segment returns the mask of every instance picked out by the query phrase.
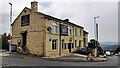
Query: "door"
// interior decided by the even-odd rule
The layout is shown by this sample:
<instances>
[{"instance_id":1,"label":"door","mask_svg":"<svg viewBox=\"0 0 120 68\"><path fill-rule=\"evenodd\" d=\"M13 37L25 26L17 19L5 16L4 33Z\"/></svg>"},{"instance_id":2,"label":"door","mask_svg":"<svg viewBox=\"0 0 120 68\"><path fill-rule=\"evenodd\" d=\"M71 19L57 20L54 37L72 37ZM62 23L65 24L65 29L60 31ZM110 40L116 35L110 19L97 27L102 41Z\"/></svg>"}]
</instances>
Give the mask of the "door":
<instances>
[{"instance_id":1,"label":"door","mask_svg":"<svg viewBox=\"0 0 120 68\"><path fill-rule=\"evenodd\" d=\"M70 53L71 51L71 43L68 43L68 47Z\"/></svg>"},{"instance_id":2,"label":"door","mask_svg":"<svg viewBox=\"0 0 120 68\"><path fill-rule=\"evenodd\" d=\"M72 40L69 40L68 46L69 52L71 52L72 46Z\"/></svg>"},{"instance_id":3,"label":"door","mask_svg":"<svg viewBox=\"0 0 120 68\"><path fill-rule=\"evenodd\" d=\"M25 52L26 40L26 34L27 36L26 32L22 33L21 34L21 38L22 36L21 41L22 42L21 45L22 48Z\"/></svg>"}]
</instances>

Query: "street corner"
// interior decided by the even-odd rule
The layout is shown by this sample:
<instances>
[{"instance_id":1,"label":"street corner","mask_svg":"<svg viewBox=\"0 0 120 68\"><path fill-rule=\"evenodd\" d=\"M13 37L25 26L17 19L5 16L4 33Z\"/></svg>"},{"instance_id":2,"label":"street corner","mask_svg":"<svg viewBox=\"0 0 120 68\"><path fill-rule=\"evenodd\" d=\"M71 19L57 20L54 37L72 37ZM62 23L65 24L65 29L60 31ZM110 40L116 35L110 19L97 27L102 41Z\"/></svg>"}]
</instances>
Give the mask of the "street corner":
<instances>
[{"instance_id":1,"label":"street corner","mask_svg":"<svg viewBox=\"0 0 120 68\"><path fill-rule=\"evenodd\" d=\"M70 56L58 57L54 58L48 57L42 57L42 58L47 60L54 61L67 62L102 62L107 61L107 58L103 58L99 57L93 58L93 60L86 60L86 56L84 55L78 55L80 56L76 55L78 56L74 55L68 55Z\"/></svg>"},{"instance_id":2,"label":"street corner","mask_svg":"<svg viewBox=\"0 0 120 68\"><path fill-rule=\"evenodd\" d=\"M107 61L107 58L96 58L92 61L95 62L102 62Z\"/></svg>"}]
</instances>

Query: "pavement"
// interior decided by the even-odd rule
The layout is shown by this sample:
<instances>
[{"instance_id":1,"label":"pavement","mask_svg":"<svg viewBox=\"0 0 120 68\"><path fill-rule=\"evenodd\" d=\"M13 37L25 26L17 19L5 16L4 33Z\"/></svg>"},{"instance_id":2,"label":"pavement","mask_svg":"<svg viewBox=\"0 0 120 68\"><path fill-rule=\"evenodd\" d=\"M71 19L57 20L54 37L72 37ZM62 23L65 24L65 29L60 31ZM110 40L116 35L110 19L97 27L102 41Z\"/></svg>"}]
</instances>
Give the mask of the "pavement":
<instances>
[{"instance_id":1,"label":"pavement","mask_svg":"<svg viewBox=\"0 0 120 68\"><path fill-rule=\"evenodd\" d=\"M100 62L107 61L107 58L105 58L102 56L94 58L92 59L94 60L86 60L87 56L85 55L72 53L70 55L61 57L54 58L44 57L42 58L54 61L58 61L71 62Z\"/></svg>"},{"instance_id":2,"label":"pavement","mask_svg":"<svg viewBox=\"0 0 120 68\"><path fill-rule=\"evenodd\" d=\"M59 57L55 58L46 57L42 57L31 55L27 55L21 54L14 52L13 51L10 55L8 51L2 51L2 53L0 53L0 56L9 57L14 58L18 58L25 59L25 58L29 59L30 58L31 60L31 57L36 58L40 58L53 61L57 61L70 62L102 62L107 60L107 58L103 58L102 56L100 57L93 58L93 60L86 60L87 55L86 57L86 55L71 53L70 55L66 56Z\"/></svg>"}]
</instances>

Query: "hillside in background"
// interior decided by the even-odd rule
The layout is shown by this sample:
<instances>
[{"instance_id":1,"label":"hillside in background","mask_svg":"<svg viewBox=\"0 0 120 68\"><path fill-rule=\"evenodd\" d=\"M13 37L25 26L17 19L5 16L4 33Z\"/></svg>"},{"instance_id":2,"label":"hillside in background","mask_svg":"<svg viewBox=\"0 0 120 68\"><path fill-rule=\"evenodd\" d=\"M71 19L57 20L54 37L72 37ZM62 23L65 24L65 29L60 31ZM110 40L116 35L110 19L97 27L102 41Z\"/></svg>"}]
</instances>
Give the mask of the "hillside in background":
<instances>
[{"instance_id":1,"label":"hillside in background","mask_svg":"<svg viewBox=\"0 0 120 68\"><path fill-rule=\"evenodd\" d=\"M105 50L116 50L118 46L119 48L120 46L117 42L101 42L100 44L104 51Z\"/></svg>"}]
</instances>

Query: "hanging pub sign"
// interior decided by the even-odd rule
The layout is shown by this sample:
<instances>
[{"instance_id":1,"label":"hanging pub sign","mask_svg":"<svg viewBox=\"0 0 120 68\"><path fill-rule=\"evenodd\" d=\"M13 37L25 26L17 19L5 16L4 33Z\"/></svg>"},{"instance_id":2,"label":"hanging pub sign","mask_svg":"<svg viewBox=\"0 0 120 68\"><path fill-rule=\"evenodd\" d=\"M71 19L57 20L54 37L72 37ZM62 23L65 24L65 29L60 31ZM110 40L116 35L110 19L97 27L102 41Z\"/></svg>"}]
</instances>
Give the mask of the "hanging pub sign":
<instances>
[{"instance_id":1,"label":"hanging pub sign","mask_svg":"<svg viewBox=\"0 0 120 68\"><path fill-rule=\"evenodd\" d=\"M30 20L29 22L30 19L30 15L29 14L27 15L21 16L21 26L24 26L29 25Z\"/></svg>"},{"instance_id":2,"label":"hanging pub sign","mask_svg":"<svg viewBox=\"0 0 120 68\"><path fill-rule=\"evenodd\" d=\"M68 26L61 24L60 25L60 35L63 35L67 36L68 34Z\"/></svg>"}]
</instances>

